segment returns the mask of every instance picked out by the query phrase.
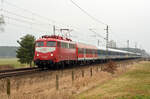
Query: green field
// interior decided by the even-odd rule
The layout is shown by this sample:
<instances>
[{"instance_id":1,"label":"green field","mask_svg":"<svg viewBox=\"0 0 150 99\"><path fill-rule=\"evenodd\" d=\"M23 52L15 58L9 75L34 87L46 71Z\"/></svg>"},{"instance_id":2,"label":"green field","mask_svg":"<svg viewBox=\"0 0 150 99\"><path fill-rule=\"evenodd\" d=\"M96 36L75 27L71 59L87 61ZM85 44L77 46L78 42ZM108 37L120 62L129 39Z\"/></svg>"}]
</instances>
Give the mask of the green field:
<instances>
[{"instance_id":1,"label":"green field","mask_svg":"<svg viewBox=\"0 0 150 99\"><path fill-rule=\"evenodd\" d=\"M84 92L77 95L75 99L150 99L150 62L143 62L138 65L133 66L132 69L127 72L119 77L105 83L106 84L98 85L96 88L90 89Z\"/></svg>"},{"instance_id":2,"label":"green field","mask_svg":"<svg viewBox=\"0 0 150 99\"><path fill-rule=\"evenodd\" d=\"M11 66L15 68L19 68L27 66L25 65L27 64L23 64L19 63L17 58L0 58L0 66Z\"/></svg>"}]
</instances>

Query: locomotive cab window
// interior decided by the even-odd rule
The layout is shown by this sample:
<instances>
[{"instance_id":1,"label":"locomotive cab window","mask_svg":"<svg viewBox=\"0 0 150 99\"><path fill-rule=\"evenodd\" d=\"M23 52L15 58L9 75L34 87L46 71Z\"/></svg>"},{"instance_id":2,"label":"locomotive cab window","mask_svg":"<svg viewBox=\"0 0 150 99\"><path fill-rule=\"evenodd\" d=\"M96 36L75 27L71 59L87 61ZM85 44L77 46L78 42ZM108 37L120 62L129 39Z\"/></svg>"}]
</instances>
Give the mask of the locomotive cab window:
<instances>
[{"instance_id":1,"label":"locomotive cab window","mask_svg":"<svg viewBox=\"0 0 150 99\"><path fill-rule=\"evenodd\" d=\"M55 47L56 46L56 42L54 41L48 41L47 44L48 47Z\"/></svg>"},{"instance_id":2,"label":"locomotive cab window","mask_svg":"<svg viewBox=\"0 0 150 99\"><path fill-rule=\"evenodd\" d=\"M44 46L44 42L42 41L38 41L40 42L36 42L36 46L39 47L40 47Z\"/></svg>"}]
</instances>

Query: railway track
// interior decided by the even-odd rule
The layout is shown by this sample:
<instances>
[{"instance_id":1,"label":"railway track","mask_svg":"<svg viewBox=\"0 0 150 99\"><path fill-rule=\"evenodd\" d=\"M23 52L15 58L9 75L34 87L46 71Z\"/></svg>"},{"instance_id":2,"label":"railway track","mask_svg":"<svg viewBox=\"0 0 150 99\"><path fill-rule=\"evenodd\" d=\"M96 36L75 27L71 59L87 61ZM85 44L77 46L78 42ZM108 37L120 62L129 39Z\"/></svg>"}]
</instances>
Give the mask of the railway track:
<instances>
[{"instance_id":1,"label":"railway track","mask_svg":"<svg viewBox=\"0 0 150 99\"><path fill-rule=\"evenodd\" d=\"M0 73L0 79L8 77L18 76L23 75L35 73L42 72L50 71L47 69L42 69L35 67L32 68L22 68L18 69L6 70L1 70ZM91 66L91 64L83 64L85 65L80 65L76 67L76 66L68 68L64 68L64 70L68 70L69 68L69 70L77 68L79 69L84 68ZM130 61L117 61L119 62L115 62L118 63L125 63ZM106 62L102 63L97 63L103 65L104 65L108 62L104 63ZM92 65L94 65L93 63ZM58 70L60 70L59 68ZM54 69L53 71L55 71Z\"/></svg>"},{"instance_id":2,"label":"railway track","mask_svg":"<svg viewBox=\"0 0 150 99\"><path fill-rule=\"evenodd\" d=\"M32 68L24 68L16 69L8 70L4 70L0 71L0 79L8 77L17 76L28 74L35 73L43 70L35 67Z\"/></svg>"}]
</instances>

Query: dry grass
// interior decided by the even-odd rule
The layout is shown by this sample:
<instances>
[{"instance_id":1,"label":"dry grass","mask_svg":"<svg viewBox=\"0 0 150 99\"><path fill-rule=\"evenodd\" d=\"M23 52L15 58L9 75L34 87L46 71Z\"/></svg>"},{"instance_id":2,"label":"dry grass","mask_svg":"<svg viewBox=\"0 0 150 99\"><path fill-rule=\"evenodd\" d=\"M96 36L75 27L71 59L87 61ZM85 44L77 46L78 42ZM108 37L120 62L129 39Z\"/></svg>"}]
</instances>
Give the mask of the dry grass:
<instances>
[{"instance_id":1,"label":"dry grass","mask_svg":"<svg viewBox=\"0 0 150 99\"><path fill-rule=\"evenodd\" d=\"M72 70L57 71L53 71L39 74L35 74L23 76L18 77L10 78L11 84L11 99L68 99L77 98L73 96L76 95L80 93L85 92L89 90L97 88L100 85L102 85L115 77L116 77L122 74L130 67L131 68L129 65L125 67L119 67L115 73L113 75L109 73L101 71L99 65L97 71L97 67L93 67L93 75L91 78L90 72L90 68L92 67L87 68L87 67L82 69L84 69L84 75L86 76L82 77L81 67L80 69L73 69L74 71L74 80L72 83ZM1 81L0 79L0 93L1 99L7 99L8 97L6 93L6 79L2 79ZM59 76L59 89L57 92L56 87L56 74L60 75ZM104 92L105 94L105 91L101 91ZM88 97L90 94L89 92Z\"/></svg>"},{"instance_id":2,"label":"dry grass","mask_svg":"<svg viewBox=\"0 0 150 99\"><path fill-rule=\"evenodd\" d=\"M102 85L99 85L95 88L88 91L84 92L78 96L76 96L80 99L149 99L150 91L150 63L148 62L141 62L141 63L137 65L137 64L132 66L128 71L128 72L124 74L119 77L112 80ZM133 98L136 97L137 95L137 98ZM138 98L139 97L141 98Z\"/></svg>"}]
</instances>

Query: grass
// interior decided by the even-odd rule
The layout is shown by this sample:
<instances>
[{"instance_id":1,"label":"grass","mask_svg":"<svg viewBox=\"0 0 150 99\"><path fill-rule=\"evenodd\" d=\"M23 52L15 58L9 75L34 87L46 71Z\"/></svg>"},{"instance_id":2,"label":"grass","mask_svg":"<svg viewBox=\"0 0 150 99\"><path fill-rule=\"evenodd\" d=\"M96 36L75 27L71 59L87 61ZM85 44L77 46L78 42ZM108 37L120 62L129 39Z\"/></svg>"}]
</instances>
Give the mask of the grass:
<instances>
[{"instance_id":1,"label":"grass","mask_svg":"<svg viewBox=\"0 0 150 99\"><path fill-rule=\"evenodd\" d=\"M84 92L76 96L76 99L150 99L150 62L145 62L138 65L133 66L132 69L127 72L119 77L107 82L108 83L102 84L104 85L99 85L95 88Z\"/></svg>"},{"instance_id":2,"label":"grass","mask_svg":"<svg viewBox=\"0 0 150 99\"><path fill-rule=\"evenodd\" d=\"M25 65L27 64L23 64L19 63L17 58L0 58L0 66L11 66L15 68L19 68L27 66Z\"/></svg>"}]
</instances>

